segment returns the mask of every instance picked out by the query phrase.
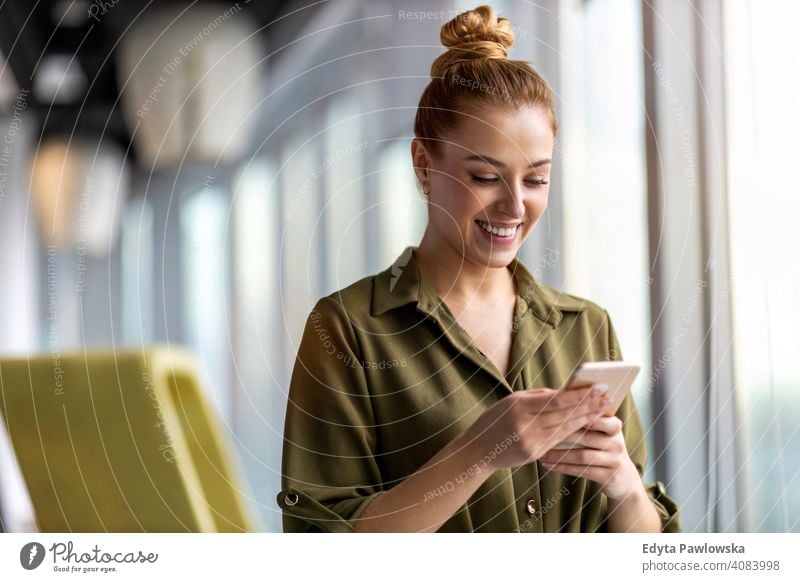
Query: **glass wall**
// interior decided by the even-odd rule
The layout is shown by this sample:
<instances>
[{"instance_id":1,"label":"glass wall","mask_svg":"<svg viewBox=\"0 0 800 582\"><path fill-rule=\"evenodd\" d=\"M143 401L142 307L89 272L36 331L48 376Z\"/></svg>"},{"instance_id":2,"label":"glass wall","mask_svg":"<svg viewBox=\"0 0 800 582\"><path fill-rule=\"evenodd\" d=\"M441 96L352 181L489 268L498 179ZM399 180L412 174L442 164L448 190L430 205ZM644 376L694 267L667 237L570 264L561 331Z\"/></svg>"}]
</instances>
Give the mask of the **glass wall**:
<instances>
[{"instance_id":1,"label":"glass wall","mask_svg":"<svg viewBox=\"0 0 800 582\"><path fill-rule=\"evenodd\" d=\"M632 389L644 424L650 426L650 397L655 381L651 358L648 284L650 276L648 264L646 165L644 141L646 112L644 107L640 1L632 0L610 0L602 2L565 2L559 17L561 40L560 74L562 87L560 106L560 136L555 158L564 168L564 258L555 248L543 256L542 261L565 261L565 291L591 299L609 312L620 342L624 359L643 365ZM647 433L652 452L652 434Z\"/></svg>"},{"instance_id":2,"label":"glass wall","mask_svg":"<svg viewBox=\"0 0 800 582\"><path fill-rule=\"evenodd\" d=\"M379 191L380 198L378 215L382 226L379 241L380 252L379 259L381 263L387 266L397 259L408 245L418 245L422 238L427 221L427 207L423 196L419 193L410 152L410 139L400 138L384 142L377 164Z\"/></svg>"},{"instance_id":3,"label":"glass wall","mask_svg":"<svg viewBox=\"0 0 800 582\"><path fill-rule=\"evenodd\" d=\"M727 94L729 99L728 122L728 182L731 212L731 237L737 390L745 446L740 457L747 485L744 507L749 530L771 532L800 531L800 394L800 368L797 363L800 346L797 330L800 319L800 233L797 226L800 204L794 177L797 166L797 137L800 133L800 38L796 35L800 22L800 4L777 0L726 3Z\"/></svg>"},{"instance_id":4,"label":"glass wall","mask_svg":"<svg viewBox=\"0 0 800 582\"><path fill-rule=\"evenodd\" d=\"M438 48L439 21L404 21L394 3L325 3L319 34L309 35L298 23L297 42L284 45L265 82L269 96L259 114L261 135L249 158L225 168L162 169L140 179L146 190L129 199L122 214L121 269L107 268L89 279L94 297L118 290L123 344L137 347L165 340L189 346L197 356L200 377L242 461L253 502L267 531L281 531L281 516L274 498L280 487L281 445L287 391L303 324L317 299L390 265L406 246L420 243L428 214L415 180L410 151L415 108ZM716 420L705 415L685 431L681 412L652 410L662 386L680 385L682 369L668 377L649 314L660 307L649 262L648 182L660 169L647 167L643 4L637 0L544 1L536 3L502 1L494 6L514 21L518 41L511 53L542 65L557 93L560 124L549 211L521 255L537 278L602 305L611 315L625 359L643 365L633 391L646 428L661 414L670 419L665 437L698 446L697 463L684 470L682 459L658 478L666 482L684 472L690 493L700 496L713 469L702 446ZM800 320L800 238L796 224L800 203L793 180L800 129L800 8L797 3L777 0L724 2L727 192L729 203L737 415L741 441L719 443L736 448L745 494L740 508L748 531L800 531L800 369L795 363L800 346L795 330ZM30 214L26 215L28 177L18 173L0 192L0 263L17 275L2 283L2 355L80 347L81 316L75 294L58 291L60 334L52 342L46 317L48 258ZM15 517L24 529L30 514L6 439L0 438L0 492L15 500ZM715 325L698 297L693 334L682 337L682 349L702 367L712 367L702 334ZM681 249L681 210L663 214L673 221L668 251L702 267L702 244ZM674 66L670 78L688 112L693 109L692 84L706 82L690 61L691 79ZM402 7L450 12L476 6L459 0L429 3L416 1ZM74 284L74 249L59 250L57 276ZM682 25L700 26L688 11L666 12ZM691 509L692 521L704 526L705 498ZM699 398L686 406L705 407L707 388L693 378ZM658 47L679 61L692 58L662 42ZM108 334L107 344L120 340L101 319L93 328ZM679 163L660 170L676 181L683 178ZM677 148L665 139L665 163ZM25 167L29 153L8 167ZM693 201L705 195L701 178ZM681 274L668 263L667 277ZM671 330L681 319L669 313ZM22 122L32 132L34 119ZM716 484L725 496L727 482Z\"/></svg>"},{"instance_id":5,"label":"glass wall","mask_svg":"<svg viewBox=\"0 0 800 582\"><path fill-rule=\"evenodd\" d=\"M234 177L232 212L235 275L232 330L235 378L230 388L237 393L234 417L237 442L244 469L253 492L254 507L258 506L264 526L270 531L280 531L280 516L273 507L270 493L280 487L281 441L285 398L284 344L282 340L280 310L279 249L281 238L278 191L275 164L261 156L246 162Z\"/></svg>"},{"instance_id":6,"label":"glass wall","mask_svg":"<svg viewBox=\"0 0 800 582\"><path fill-rule=\"evenodd\" d=\"M226 185L216 184L213 176L209 174L202 189L188 196L182 203L180 210L182 278L184 282L184 330L182 335L197 355L200 377L221 417L229 424L232 419L233 394L231 388L232 375L230 365L232 354L229 338L229 300L228 277L230 266L226 249L229 238L227 234L229 211L229 198Z\"/></svg>"},{"instance_id":7,"label":"glass wall","mask_svg":"<svg viewBox=\"0 0 800 582\"><path fill-rule=\"evenodd\" d=\"M143 345L154 341L153 318L154 314L153 287L154 228L152 204L143 196L129 201L123 212L121 228L123 342L130 345Z\"/></svg>"},{"instance_id":8,"label":"glass wall","mask_svg":"<svg viewBox=\"0 0 800 582\"><path fill-rule=\"evenodd\" d=\"M361 102L351 98L339 97L331 103L326 112L324 135L320 138L324 148L323 161L314 172L314 178L320 181L318 188L324 191L325 199L315 231L324 250L325 285L322 291L325 295L347 286L364 276L366 268L367 245L364 186L364 153L370 145L362 130L364 113Z\"/></svg>"}]
</instances>

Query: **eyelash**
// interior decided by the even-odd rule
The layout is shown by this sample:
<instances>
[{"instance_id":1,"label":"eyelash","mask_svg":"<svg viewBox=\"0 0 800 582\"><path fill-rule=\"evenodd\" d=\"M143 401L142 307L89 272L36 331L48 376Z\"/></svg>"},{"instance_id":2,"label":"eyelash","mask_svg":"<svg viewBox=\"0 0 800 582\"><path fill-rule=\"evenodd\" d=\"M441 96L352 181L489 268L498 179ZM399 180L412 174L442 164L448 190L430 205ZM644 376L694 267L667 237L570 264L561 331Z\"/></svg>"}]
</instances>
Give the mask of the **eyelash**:
<instances>
[{"instance_id":1,"label":"eyelash","mask_svg":"<svg viewBox=\"0 0 800 582\"><path fill-rule=\"evenodd\" d=\"M496 183L500 180L497 178L485 178L475 175L471 174L471 178L477 183L487 185ZM540 186L547 185L550 181L540 180L525 180L528 182L534 187L538 187Z\"/></svg>"}]
</instances>

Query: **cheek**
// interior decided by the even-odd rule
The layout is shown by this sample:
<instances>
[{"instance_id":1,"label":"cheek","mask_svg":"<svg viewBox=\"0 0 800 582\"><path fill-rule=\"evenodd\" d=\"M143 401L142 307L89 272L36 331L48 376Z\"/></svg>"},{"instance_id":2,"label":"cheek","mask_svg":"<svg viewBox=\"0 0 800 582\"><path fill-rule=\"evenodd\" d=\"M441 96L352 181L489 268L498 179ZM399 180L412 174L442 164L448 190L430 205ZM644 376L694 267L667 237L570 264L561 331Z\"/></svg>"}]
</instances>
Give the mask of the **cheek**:
<instances>
[{"instance_id":1,"label":"cheek","mask_svg":"<svg viewBox=\"0 0 800 582\"><path fill-rule=\"evenodd\" d=\"M454 197L463 196L469 193L469 185L460 175L457 169L446 166L438 167L431 179L431 185L437 189L443 196Z\"/></svg>"},{"instance_id":2,"label":"cheek","mask_svg":"<svg viewBox=\"0 0 800 582\"><path fill-rule=\"evenodd\" d=\"M548 201L549 189L544 189L533 194L527 199L526 208L527 213L536 218L540 217L546 209Z\"/></svg>"},{"instance_id":3,"label":"cheek","mask_svg":"<svg viewBox=\"0 0 800 582\"><path fill-rule=\"evenodd\" d=\"M491 200L487 198L477 189L471 189L458 181L450 180L437 190L436 196L431 199L432 204L431 211L441 215L451 226L455 223L461 224L465 221L469 221L491 202Z\"/></svg>"},{"instance_id":4,"label":"cheek","mask_svg":"<svg viewBox=\"0 0 800 582\"><path fill-rule=\"evenodd\" d=\"M447 232L457 237L468 217L477 212L470 204L470 193L463 194L459 192L451 191L445 192L439 189L436 196L432 196L428 205L429 222L440 232Z\"/></svg>"}]
</instances>

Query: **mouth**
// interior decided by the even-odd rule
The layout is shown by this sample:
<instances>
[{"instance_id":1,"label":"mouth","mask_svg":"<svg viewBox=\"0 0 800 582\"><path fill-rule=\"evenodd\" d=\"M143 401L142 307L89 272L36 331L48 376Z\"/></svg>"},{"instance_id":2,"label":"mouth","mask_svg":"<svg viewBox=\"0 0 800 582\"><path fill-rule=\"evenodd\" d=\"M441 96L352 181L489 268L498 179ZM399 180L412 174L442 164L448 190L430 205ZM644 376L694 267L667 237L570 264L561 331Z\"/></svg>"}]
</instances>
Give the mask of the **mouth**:
<instances>
[{"instance_id":1,"label":"mouth","mask_svg":"<svg viewBox=\"0 0 800 582\"><path fill-rule=\"evenodd\" d=\"M498 244L506 244L512 242L516 239L521 228L522 223L500 223L496 222L492 223L481 220L476 220L475 222L485 237L492 242Z\"/></svg>"}]
</instances>

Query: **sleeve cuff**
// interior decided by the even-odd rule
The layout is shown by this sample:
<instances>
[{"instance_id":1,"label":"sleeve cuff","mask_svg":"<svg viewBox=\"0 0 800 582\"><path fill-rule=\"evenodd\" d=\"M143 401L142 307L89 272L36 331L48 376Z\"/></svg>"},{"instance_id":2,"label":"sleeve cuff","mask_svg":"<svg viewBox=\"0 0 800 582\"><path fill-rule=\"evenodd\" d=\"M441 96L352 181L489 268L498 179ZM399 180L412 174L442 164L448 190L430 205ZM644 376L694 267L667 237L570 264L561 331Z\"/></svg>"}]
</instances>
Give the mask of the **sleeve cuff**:
<instances>
[{"instance_id":1,"label":"sleeve cuff","mask_svg":"<svg viewBox=\"0 0 800 582\"><path fill-rule=\"evenodd\" d=\"M298 488L286 488L278 492L277 499L278 506L283 510L283 529L285 533L316 532L339 533L354 533L354 523L372 500L382 492L378 491L369 495L344 499L329 505L324 504L307 492Z\"/></svg>"},{"instance_id":2,"label":"sleeve cuff","mask_svg":"<svg viewBox=\"0 0 800 582\"><path fill-rule=\"evenodd\" d=\"M682 531L679 519L679 510L675 501L667 495L664 484L660 481L646 485L646 491L657 511L661 520L662 528L662 532L667 533L678 533Z\"/></svg>"}]
</instances>

